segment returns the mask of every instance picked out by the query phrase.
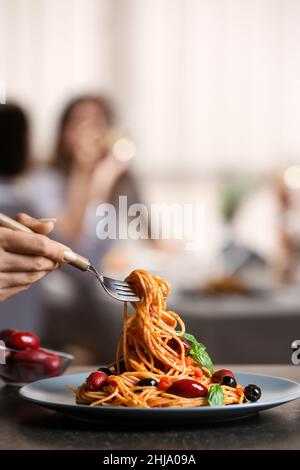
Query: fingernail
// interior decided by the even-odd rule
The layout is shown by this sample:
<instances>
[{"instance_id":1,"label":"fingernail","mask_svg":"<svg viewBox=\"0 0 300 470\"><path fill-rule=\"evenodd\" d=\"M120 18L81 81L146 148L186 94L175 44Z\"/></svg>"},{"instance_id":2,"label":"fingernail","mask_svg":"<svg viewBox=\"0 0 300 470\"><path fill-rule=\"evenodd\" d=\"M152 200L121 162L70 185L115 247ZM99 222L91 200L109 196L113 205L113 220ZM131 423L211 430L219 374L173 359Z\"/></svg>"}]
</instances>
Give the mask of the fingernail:
<instances>
[{"instance_id":1,"label":"fingernail","mask_svg":"<svg viewBox=\"0 0 300 470\"><path fill-rule=\"evenodd\" d=\"M63 260L66 262L72 262L76 261L77 257L77 255L71 251L65 251L63 256Z\"/></svg>"},{"instance_id":2,"label":"fingernail","mask_svg":"<svg viewBox=\"0 0 300 470\"><path fill-rule=\"evenodd\" d=\"M39 219L39 220L44 223L50 223L48 222L55 224L57 220L56 218L43 218Z\"/></svg>"}]
</instances>

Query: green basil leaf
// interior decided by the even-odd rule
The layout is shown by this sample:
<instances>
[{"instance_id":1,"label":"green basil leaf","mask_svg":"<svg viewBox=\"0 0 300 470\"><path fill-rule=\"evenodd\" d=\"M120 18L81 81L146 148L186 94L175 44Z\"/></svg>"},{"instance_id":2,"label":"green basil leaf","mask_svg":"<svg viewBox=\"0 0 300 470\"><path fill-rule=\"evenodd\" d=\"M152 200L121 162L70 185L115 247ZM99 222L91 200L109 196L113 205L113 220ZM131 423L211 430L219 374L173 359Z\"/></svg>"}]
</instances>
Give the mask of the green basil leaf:
<instances>
[{"instance_id":1,"label":"green basil leaf","mask_svg":"<svg viewBox=\"0 0 300 470\"><path fill-rule=\"evenodd\" d=\"M183 335L183 339L184 338L190 342L192 344L196 343L198 342L195 337L192 334L186 333Z\"/></svg>"},{"instance_id":2,"label":"green basil leaf","mask_svg":"<svg viewBox=\"0 0 300 470\"><path fill-rule=\"evenodd\" d=\"M205 347L202 343L198 342L194 336L190 334L186 333L182 336L188 341L189 341L191 348L188 355L190 355L195 361L200 363L203 367L205 367L209 370L212 375L213 373L213 364L211 359L207 352Z\"/></svg>"},{"instance_id":3,"label":"green basil leaf","mask_svg":"<svg viewBox=\"0 0 300 470\"><path fill-rule=\"evenodd\" d=\"M208 398L208 402L210 406L220 406L224 405L224 397L222 387L218 384L216 385L212 385L210 388Z\"/></svg>"},{"instance_id":4,"label":"green basil leaf","mask_svg":"<svg viewBox=\"0 0 300 470\"><path fill-rule=\"evenodd\" d=\"M195 345L205 350L206 348L202 343L198 342L194 336L188 333L185 333L183 336L187 341L191 343L191 346Z\"/></svg>"},{"instance_id":5,"label":"green basil leaf","mask_svg":"<svg viewBox=\"0 0 300 470\"><path fill-rule=\"evenodd\" d=\"M189 354L195 361L200 363L201 365L209 370L212 375L213 373L213 364L211 359L206 350L201 348L196 347L196 348L191 347Z\"/></svg>"}]
</instances>

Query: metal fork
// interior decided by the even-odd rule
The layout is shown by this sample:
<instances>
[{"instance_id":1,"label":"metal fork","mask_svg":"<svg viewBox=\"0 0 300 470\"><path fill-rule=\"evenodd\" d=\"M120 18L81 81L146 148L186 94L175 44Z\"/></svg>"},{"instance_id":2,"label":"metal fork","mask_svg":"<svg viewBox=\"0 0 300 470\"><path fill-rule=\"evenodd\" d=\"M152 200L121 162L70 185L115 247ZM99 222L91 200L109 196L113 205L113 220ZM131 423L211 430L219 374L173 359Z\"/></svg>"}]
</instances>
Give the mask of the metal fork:
<instances>
[{"instance_id":1,"label":"metal fork","mask_svg":"<svg viewBox=\"0 0 300 470\"><path fill-rule=\"evenodd\" d=\"M126 302L136 302L141 300L135 293L132 289L128 282L114 279L106 277L99 273L95 267L91 263L88 259L74 252L76 259L68 264L82 271L92 273L100 283L104 289L110 296L119 301ZM0 226L14 230L20 231L28 233L34 233L31 229L0 212Z\"/></svg>"}]
</instances>

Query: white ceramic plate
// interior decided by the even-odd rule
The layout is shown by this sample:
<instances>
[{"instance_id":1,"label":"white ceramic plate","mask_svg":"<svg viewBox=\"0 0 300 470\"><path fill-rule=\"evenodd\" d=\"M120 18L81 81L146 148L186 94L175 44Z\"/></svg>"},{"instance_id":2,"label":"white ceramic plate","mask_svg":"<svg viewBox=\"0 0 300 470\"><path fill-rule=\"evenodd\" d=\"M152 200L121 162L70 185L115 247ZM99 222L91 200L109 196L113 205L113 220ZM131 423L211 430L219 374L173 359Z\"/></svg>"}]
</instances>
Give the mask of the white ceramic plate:
<instances>
[{"instance_id":1,"label":"white ceramic plate","mask_svg":"<svg viewBox=\"0 0 300 470\"><path fill-rule=\"evenodd\" d=\"M258 402L239 405L219 406L215 407L181 408L176 407L151 409L147 408L106 407L92 407L85 405L79 405L75 403L74 394L67 389L67 383L76 387L85 381L89 372L77 374L68 375L42 380L26 385L20 391L20 395L24 398L46 408L58 411L73 417L94 422L112 421L120 423L137 423L154 422L163 424L167 423L188 424L223 421L244 418L255 414L261 411L287 403L300 397L300 384L293 381L277 377L251 373L234 372L238 382L245 386L250 383L258 384L262 391L262 397Z\"/></svg>"}]
</instances>

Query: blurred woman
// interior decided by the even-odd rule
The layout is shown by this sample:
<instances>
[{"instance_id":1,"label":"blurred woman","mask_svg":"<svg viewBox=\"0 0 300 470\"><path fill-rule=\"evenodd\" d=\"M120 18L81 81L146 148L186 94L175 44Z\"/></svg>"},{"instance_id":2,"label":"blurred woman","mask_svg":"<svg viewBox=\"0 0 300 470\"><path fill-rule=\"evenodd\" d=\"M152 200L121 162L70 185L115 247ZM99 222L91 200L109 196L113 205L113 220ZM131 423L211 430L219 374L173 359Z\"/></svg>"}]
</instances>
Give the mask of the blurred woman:
<instances>
[{"instance_id":1,"label":"blurred woman","mask_svg":"<svg viewBox=\"0 0 300 470\"><path fill-rule=\"evenodd\" d=\"M117 158L112 151L115 121L111 105L105 97L89 95L74 99L65 108L60 119L54 157L49 166L35 171L31 178L29 186L30 192L35 194L36 208L40 215L52 217L54 213L58 220L55 229L55 237L90 259L94 265L101 265L104 256L112 246L113 240L99 240L96 235L97 220L96 215L96 208L99 204L108 202L117 205L119 195L128 196L128 205L139 202L138 191L127 161ZM43 298L47 315L47 323L45 327L45 337L51 337L51 346L67 349L83 362L94 361L85 354L92 351L103 361L111 359L115 345L113 340L109 346L105 338L118 334L121 317L114 314L117 305L106 296L92 277L70 268L58 272L47 281ZM69 329L72 324L71 334L65 334Z\"/></svg>"},{"instance_id":2,"label":"blurred woman","mask_svg":"<svg viewBox=\"0 0 300 470\"><path fill-rule=\"evenodd\" d=\"M133 176L128 167L128 161L117 159L111 150L112 144L111 134L114 123L114 117L111 105L106 98L100 96L88 95L73 99L63 111L59 124L55 154L49 169L36 172L33 184L36 193L40 195L37 206L39 213L58 216L56 230L59 236L76 244L78 249L83 251L97 263L106 252L110 245L109 241L101 241L96 238L96 205L107 202L117 205L119 195L127 195L129 205L140 201Z\"/></svg>"}]
</instances>

